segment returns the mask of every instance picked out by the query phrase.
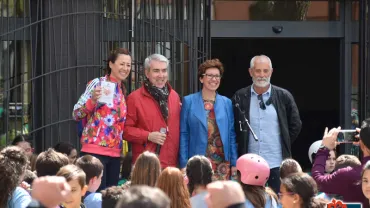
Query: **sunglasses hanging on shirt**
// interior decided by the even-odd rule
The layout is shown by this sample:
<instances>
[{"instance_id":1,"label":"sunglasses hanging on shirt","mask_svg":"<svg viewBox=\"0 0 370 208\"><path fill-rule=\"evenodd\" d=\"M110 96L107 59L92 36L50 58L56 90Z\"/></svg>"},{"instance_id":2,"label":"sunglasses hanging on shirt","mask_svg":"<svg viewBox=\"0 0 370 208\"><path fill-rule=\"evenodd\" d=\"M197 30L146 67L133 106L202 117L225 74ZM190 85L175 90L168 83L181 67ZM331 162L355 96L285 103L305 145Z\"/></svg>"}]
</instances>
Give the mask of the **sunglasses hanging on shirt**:
<instances>
[{"instance_id":1,"label":"sunglasses hanging on shirt","mask_svg":"<svg viewBox=\"0 0 370 208\"><path fill-rule=\"evenodd\" d=\"M270 96L268 100L267 99L266 104L263 100L263 98L262 94L259 94L257 97L260 102L259 101L259 105L262 110L266 110L266 106L269 106L272 102L272 97Z\"/></svg>"}]
</instances>

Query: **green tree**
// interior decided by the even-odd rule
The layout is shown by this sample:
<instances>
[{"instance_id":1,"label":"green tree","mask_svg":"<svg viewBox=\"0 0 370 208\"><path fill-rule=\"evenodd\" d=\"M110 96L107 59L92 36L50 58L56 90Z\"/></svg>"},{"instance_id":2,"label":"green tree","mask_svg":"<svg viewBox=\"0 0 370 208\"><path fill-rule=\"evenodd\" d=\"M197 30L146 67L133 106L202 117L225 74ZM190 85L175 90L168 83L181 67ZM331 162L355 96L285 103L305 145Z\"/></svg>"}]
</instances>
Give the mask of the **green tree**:
<instances>
[{"instance_id":1,"label":"green tree","mask_svg":"<svg viewBox=\"0 0 370 208\"><path fill-rule=\"evenodd\" d=\"M304 20L306 19L308 9L311 3L310 1L301 1L281 0L276 1L259 1L250 7L250 19L258 21L265 20L287 21L291 21Z\"/></svg>"}]
</instances>

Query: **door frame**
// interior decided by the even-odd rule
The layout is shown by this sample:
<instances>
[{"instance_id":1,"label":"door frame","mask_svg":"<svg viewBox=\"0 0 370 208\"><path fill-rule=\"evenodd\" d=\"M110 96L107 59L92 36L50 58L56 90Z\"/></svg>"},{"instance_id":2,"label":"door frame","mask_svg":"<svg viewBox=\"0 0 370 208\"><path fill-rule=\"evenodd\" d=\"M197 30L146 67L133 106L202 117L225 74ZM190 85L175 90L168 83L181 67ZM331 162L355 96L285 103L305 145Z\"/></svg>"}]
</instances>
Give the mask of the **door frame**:
<instances>
[{"instance_id":1,"label":"door frame","mask_svg":"<svg viewBox=\"0 0 370 208\"><path fill-rule=\"evenodd\" d=\"M352 44L359 42L359 25L358 21L352 21L352 0L340 0L340 19L337 21L256 21L229 21L213 20L211 23L211 37L214 38L340 38L341 49L340 56L340 86L338 86L340 90L340 124L343 129L351 128L352 121L351 117L352 79ZM275 26L279 26L283 28L282 32L277 34L271 29ZM323 88L323 93L331 93L329 92L325 92Z\"/></svg>"}]
</instances>

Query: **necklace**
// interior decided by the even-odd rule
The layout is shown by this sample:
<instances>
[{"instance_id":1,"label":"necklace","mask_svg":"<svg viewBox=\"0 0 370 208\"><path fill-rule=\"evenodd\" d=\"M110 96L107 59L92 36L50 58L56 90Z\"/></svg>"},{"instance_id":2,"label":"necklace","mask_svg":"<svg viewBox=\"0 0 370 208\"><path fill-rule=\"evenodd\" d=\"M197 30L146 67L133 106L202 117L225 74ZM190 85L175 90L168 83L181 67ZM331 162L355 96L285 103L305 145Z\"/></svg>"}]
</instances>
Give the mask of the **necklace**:
<instances>
[{"instance_id":1,"label":"necklace","mask_svg":"<svg viewBox=\"0 0 370 208\"><path fill-rule=\"evenodd\" d=\"M215 101L216 95L215 96L214 100L210 99L206 99L202 96L204 102L204 106L205 110L209 111L213 109Z\"/></svg>"}]
</instances>

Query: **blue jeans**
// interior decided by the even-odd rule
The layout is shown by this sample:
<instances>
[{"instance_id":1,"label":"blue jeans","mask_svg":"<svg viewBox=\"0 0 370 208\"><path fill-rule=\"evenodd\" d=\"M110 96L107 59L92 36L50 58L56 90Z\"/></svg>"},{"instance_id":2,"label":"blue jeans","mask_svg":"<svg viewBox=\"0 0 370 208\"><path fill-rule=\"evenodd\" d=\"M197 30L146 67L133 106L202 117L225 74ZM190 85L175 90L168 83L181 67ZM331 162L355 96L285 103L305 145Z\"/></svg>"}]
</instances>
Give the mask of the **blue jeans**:
<instances>
[{"instance_id":1,"label":"blue jeans","mask_svg":"<svg viewBox=\"0 0 370 208\"><path fill-rule=\"evenodd\" d=\"M280 169L281 168L278 167L270 169L270 176L267 182L269 188L270 187L276 194L280 192Z\"/></svg>"},{"instance_id":2,"label":"blue jeans","mask_svg":"<svg viewBox=\"0 0 370 208\"><path fill-rule=\"evenodd\" d=\"M93 156L99 159L104 166L103 175L99 189L96 191L98 192L107 188L108 187L112 186L116 186L118 185L120 170L120 157L112 157L94 154L89 153L81 152L81 156L88 154Z\"/></svg>"}]
</instances>

